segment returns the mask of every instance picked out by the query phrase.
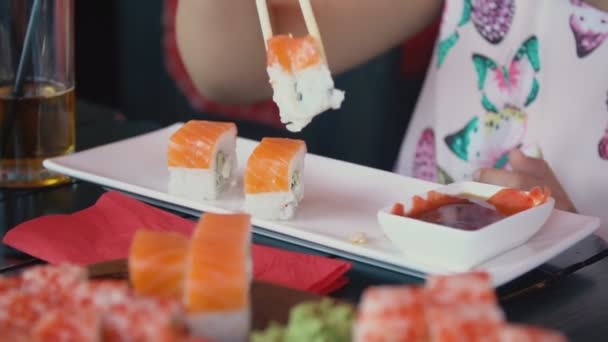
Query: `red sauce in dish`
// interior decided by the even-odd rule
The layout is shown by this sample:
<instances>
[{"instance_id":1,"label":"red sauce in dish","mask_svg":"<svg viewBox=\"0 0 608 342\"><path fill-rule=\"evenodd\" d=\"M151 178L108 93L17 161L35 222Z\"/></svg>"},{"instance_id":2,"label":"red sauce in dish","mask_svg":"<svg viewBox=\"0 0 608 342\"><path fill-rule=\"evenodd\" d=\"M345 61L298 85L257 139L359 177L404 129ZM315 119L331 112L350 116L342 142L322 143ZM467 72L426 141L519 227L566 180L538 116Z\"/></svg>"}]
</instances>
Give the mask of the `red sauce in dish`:
<instances>
[{"instance_id":1,"label":"red sauce in dish","mask_svg":"<svg viewBox=\"0 0 608 342\"><path fill-rule=\"evenodd\" d=\"M411 217L419 220L458 229L470 231L475 231L494 223L506 217L506 216L495 210L469 201L465 203L447 204L423 212L417 215Z\"/></svg>"},{"instance_id":2,"label":"red sauce in dish","mask_svg":"<svg viewBox=\"0 0 608 342\"><path fill-rule=\"evenodd\" d=\"M481 229L509 216L544 203L550 196L550 190L546 188L535 187L529 193L514 189L502 189L488 199L479 197L469 194L448 195L434 191L428 192L427 197L416 196L412 197L412 207L406 212L402 203L396 203L390 212L395 215L404 216L457 229L472 231Z\"/></svg>"}]
</instances>

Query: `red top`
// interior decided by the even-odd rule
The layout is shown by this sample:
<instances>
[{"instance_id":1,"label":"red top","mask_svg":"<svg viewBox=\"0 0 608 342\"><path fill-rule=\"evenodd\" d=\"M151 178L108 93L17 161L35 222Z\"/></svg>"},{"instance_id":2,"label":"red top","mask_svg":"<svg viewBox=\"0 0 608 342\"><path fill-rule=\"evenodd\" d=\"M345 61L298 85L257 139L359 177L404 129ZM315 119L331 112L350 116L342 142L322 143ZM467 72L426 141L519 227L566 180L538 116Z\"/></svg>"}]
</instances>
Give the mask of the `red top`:
<instances>
[{"instance_id":1,"label":"red top","mask_svg":"<svg viewBox=\"0 0 608 342\"><path fill-rule=\"evenodd\" d=\"M210 101L198 92L186 70L178 50L175 34L175 23L177 4L178 0L165 0L164 27L164 42L166 66L170 75L174 80L179 88L189 100L195 110L208 112L222 115L232 120L247 120L280 128L284 126L280 121L277 107L271 99L251 105L230 105L220 104ZM401 70L404 76L410 78L420 78L424 77L432 52L439 25L438 21L402 45L403 51L407 51L404 57Z\"/></svg>"}]
</instances>

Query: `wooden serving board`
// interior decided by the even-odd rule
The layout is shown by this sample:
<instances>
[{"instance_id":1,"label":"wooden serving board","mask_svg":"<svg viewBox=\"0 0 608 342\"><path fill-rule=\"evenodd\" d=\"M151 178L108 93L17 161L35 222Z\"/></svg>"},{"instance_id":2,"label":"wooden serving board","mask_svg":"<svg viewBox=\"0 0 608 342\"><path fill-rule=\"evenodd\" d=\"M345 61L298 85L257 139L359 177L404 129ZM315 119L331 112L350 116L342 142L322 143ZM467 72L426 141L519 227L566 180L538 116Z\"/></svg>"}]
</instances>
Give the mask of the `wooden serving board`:
<instances>
[{"instance_id":1,"label":"wooden serving board","mask_svg":"<svg viewBox=\"0 0 608 342\"><path fill-rule=\"evenodd\" d=\"M272 320L285 325L287 322L290 310L295 306L306 301L318 301L323 297L312 294L283 287L263 282L253 281L251 289L252 315L252 328L255 330L265 329ZM90 279L128 279L128 268L126 259L122 259L95 264L87 267Z\"/></svg>"}]
</instances>

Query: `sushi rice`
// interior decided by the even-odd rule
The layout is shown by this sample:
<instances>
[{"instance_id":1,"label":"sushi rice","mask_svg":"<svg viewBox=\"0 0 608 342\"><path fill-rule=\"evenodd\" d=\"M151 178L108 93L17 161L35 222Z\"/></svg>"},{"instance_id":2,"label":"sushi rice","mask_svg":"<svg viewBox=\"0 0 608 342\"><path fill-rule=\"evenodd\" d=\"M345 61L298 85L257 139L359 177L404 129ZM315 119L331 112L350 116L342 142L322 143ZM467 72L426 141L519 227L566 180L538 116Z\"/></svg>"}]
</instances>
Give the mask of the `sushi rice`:
<instances>
[{"instance_id":1,"label":"sushi rice","mask_svg":"<svg viewBox=\"0 0 608 342\"><path fill-rule=\"evenodd\" d=\"M288 130L294 132L299 132L311 122L314 117L329 109L339 109L345 97L344 91L334 89L334 82L326 64L320 63L292 73L287 72L278 64L271 65L267 69L272 87L274 91L273 96L273 100L279 107L281 122L285 124Z\"/></svg>"}]
</instances>

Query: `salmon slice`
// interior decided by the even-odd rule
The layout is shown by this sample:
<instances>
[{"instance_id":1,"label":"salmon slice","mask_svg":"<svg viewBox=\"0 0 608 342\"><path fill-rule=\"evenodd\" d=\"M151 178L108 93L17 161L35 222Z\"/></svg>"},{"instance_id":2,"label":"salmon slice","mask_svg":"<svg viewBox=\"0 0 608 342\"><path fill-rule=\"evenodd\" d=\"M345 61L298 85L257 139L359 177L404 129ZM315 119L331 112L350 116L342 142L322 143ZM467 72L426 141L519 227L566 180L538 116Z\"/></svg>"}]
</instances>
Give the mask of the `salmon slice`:
<instances>
[{"instance_id":1,"label":"salmon slice","mask_svg":"<svg viewBox=\"0 0 608 342\"><path fill-rule=\"evenodd\" d=\"M505 215L513 215L525 210L544 204L551 196L550 188L546 187L542 188L538 187L534 187L530 192L526 192L516 189L507 188L499 191L488 200L489 203L495 206L498 211Z\"/></svg>"},{"instance_id":2,"label":"salmon slice","mask_svg":"<svg viewBox=\"0 0 608 342\"><path fill-rule=\"evenodd\" d=\"M175 167L207 169L211 167L214 156L213 152L221 137L225 134L232 131L236 136L236 124L229 122L206 121L200 120L191 120L186 123L171 136L167 153L168 167Z\"/></svg>"},{"instance_id":3,"label":"salmon slice","mask_svg":"<svg viewBox=\"0 0 608 342\"><path fill-rule=\"evenodd\" d=\"M140 295L148 295L160 297L181 298L186 257L188 252L189 238L179 233L144 230L138 230L132 241L128 260L130 281L136 293Z\"/></svg>"},{"instance_id":4,"label":"salmon slice","mask_svg":"<svg viewBox=\"0 0 608 342\"><path fill-rule=\"evenodd\" d=\"M290 73L310 67L322 63L322 58L318 44L314 37L308 35L298 38L293 37L289 35L276 35L270 39L268 43L267 60L267 66L278 64L286 71Z\"/></svg>"},{"instance_id":5,"label":"salmon slice","mask_svg":"<svg viewBox=\"0 0 608 342\"><path fill-rule=\"evenodd\" d=\"M188 313L193 314L243 310L249 306L249 282L250 254L249 249L251 236L250 216L246 214L222 214L206 213L201 218L192 237L185 276L184 306Z\"/></svg>"},{"instance_id":6,"label":"salmon slice","mask_svg":"<svg viewBox=\"0 0 608 342\"><path fill-rule=\"evenodd\" d=\"M283 138L263 138L260 143L254 150L249 158L245 171L244 180L245 193L252 194L270 192L285 192L291 190L291 179L292 163L296 158L299 153L306 153L306 145L303 140Z\"/></svg>"},{"instance_id":7,"label":"salmon slice","mask_svg":"<svg viewBox=\"0 0 608 342\"><path fill-rule=\"evenodd\" d=\"M439 208L445 205L453 204L468 203L467 199L456 197L434 191L429 191L426 198L417 195L412 198L412 205L410 210L406 212L403 203L396 203L393 207L391 211L392 214L402 216L415 217L427 211Z\"/></svg>"}]
</instances>

